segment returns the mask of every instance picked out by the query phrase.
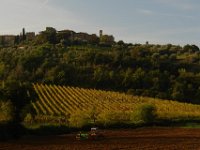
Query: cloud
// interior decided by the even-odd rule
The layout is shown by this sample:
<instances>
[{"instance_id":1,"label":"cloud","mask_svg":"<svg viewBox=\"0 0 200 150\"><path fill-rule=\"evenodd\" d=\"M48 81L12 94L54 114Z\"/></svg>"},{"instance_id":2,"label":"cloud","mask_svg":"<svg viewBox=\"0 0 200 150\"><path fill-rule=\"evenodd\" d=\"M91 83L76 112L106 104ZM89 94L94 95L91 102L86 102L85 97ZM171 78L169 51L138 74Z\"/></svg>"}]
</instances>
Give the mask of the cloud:
<instances>
[{"instance_id":1,"label":"cloud","mask_svg":"<svg viewBox=\"0 0 200 150\"><path fill-rule=\"evenodd\" d=\"M49 4L49 0L43 0L43 2L38 4L40 4L39 9L40 7L40 9L48 5Z\"/></svg>"},{"instance_id":2,"label":"cloud","mask_svg":"<svg viewBox=\"0 0 200 150\"><path fill-rule=\"evenodd\" d=\"M144 9L137 9L137 12L141 13L139 14L148 15L154 15L154 12L150 10Z\"/></svg>"},{"instance_id":3,"label":"cloud","mask_svg":"<svg viewBox=\"0 0 200 150\"><path fill-rule=\"evenodd\" d=\"M45 0L43 3L44 5L48 4L49 0Z\"/></svg>"},{"instance_id":4,"label":"cloud","mask_svg":"<svg viewBox=\"0 0 200 150\"><path fill-rule=\"evenodd\" d=\"M193 0L189 0L191 1L185 0L153 0L157 3L161 3L159 4L167 5L169 7L173 7L180 10L184 11L188 11L198 9L199 6L197 6L197 3L192 3L195 1Z\"/></svg>"},{"instance_id":5,"label":"cloud","mask_svg":"<svg viewBox=\"0 0 200 150\"><path fill-rule=\"evenodd\" d=\"M171 13L160 13L157 15L169 17L182 18L191 19L195 19L195 17L191 15L183 15Z\"/></svg>"},{"instance_id":6,"label":"cloud","mask_svg":"<svg viewBox=\"0 0 200 150\"><path fill-rule=\"evenodd\" d=\"M182 18L191 19L195 19L195 17L191 15L185 14L186 15L177 13L172 13L158 12L146 9L137 9L137 12L143 15L148 16L152 16L157 17L155 16L159 17L157 16L166 17L171 17Z\"/></svg>"}]
</instances>

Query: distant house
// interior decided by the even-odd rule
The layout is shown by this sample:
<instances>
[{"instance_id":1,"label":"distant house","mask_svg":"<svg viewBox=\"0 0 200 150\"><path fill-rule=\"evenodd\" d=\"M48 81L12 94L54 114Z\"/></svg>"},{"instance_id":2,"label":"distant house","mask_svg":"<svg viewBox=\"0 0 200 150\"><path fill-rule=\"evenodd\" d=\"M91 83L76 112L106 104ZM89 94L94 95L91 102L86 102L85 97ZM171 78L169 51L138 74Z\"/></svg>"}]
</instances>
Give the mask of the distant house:
<instances>
[{"instance_id":1,"label":"distant house","mask_svg":"<svg viewBox=\"0 0 200 150\"><path fill-rule=\"evenodd\" d=\"M74 35L74 40L76 40L84 42L88 42L90 40L90 36L92 36L86 33L80 32L75 34Z\"/></svg>"},{"instance_id":2,"label":"distant house","mask_svg":"<svg viewBox=\"0 0 200 150\"><path fill-rule=\"evenodd\" d=\"M103 45L110 45L111 46L115 41L113 36L111 35L102 35L100 39L100 44Z\"/></svg>"},{"instance_id":3,"label":"distant house","mask_svg":"<svg viewBox=\"0 0 200 150\"><path fill-rule=\"evenodd\" d=\"M71 42L78 42L83 43L81 42L88 43L98 43L99 39L96 35L97 34L93 34L91 35L87 33L81 32L77 33L71 30L60 30L62 31L58 31L57 34L57 40L59 41L63 39L65 40L69 40Z\"/></svg>"},{"instance_id":4,"label":"distant house","mask_svg":"<svg viewBox=\"0 0 200 150\"><path fill-rule=\"evenodd\" d=\"M15 40L16 38L15 37L17 36L13 35L0 35L0 45L7 46L11 46L15 44Z\"/></svg>"},{"instance_id":5,"label":"distant house","mask_svg":"<svg viewBox=\"0 0 200 150\"><path fill-rule=\"evenodd\" d=\"M35 36L35 32L27 32L26 35L26 40L28 40L29 41L34 40Z\"/></svg>"},{"instance_id":6,"label":"distant house","mask_svg":"<svg viewBox=\"0 0 200 150\"><path fill-rule=\"evenodd\" d=\"M29 41L34 40L35 36L35 32L27 32L26 34L25 29L24 27L22 30L22 34L21 32L20 35L0 35L0 46L12 46L16 44L18 44L22 41L27 40Z\"/></svg>"},{"instance_id":7,"label":"distant house","mask_svg":"<svg viewBox=\"0 0 200 150\"><path fill-rule=\"evenodd\" d=\"M59 41L63 39L73 41L73 35L76 33L74 31L70 30L62 30L57 32L57 37Z\"/></svg>"}]
</instances>

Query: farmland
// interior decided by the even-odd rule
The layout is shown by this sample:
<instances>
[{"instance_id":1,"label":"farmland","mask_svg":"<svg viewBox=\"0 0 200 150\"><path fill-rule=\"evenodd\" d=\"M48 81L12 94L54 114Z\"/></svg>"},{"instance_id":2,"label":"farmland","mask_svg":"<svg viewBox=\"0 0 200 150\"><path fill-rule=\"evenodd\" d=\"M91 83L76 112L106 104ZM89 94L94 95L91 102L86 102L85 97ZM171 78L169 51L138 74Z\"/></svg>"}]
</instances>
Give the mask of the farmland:
<instances>
[{"instance_id":1,"label":"farmland","mask_svg":"<svg viewBox=\"0 0 200 150\"><path fill-rule=\"evenodd\" d=\"M107 118L111 120L118 118L118 121L125 122L131 121L130 120L129 116L136 110L139 105L144 104L150 104L155 106L156 110L157 118L162 119L168 119L168 120L172 119L185 118L185 119L192 118L199 118L200 114L200 106L198 105L183 103L167 100L163 100L152 98L142 97L127 95L123 93L107 91L80 88L76 87L69 87L53 85L33 84L35 90L38 96L37 100L31 103L36 112L35 120L41 120L39 121L51 119L55 116L56 118L63 117L67 120L69 116L74 116L77 118L83 118L79 115L84 114L92 113L92 115L96 115L96 119L102 120L102 117L106 117L106 113L112 113L117 116Z\"/></svg>"},{"instance_id":2,"label":"farmland","mask_svg":"<svg viewBox=\"0 0 200 150\"><path fill-rule=\"evenodd\" d=\"M180 149L183 150L196 150L200 148L200 129L172 128L141 128L143 129L127 130L104 130L105 139L98 141L88 141L90 140L82 141L75 141L75 134L62 135L58 136L52 136L30 137L30 136L22 138L16 141L12 141L8 142L0 143L0 149L5 149L12 150L10 149L21 150L61 150L59 149L66 150L83 150L92 149L99 150L104 149L109 150L113 149L120 150L118 149L129 150L170 150Z\"/></svg>"}]
</instances>

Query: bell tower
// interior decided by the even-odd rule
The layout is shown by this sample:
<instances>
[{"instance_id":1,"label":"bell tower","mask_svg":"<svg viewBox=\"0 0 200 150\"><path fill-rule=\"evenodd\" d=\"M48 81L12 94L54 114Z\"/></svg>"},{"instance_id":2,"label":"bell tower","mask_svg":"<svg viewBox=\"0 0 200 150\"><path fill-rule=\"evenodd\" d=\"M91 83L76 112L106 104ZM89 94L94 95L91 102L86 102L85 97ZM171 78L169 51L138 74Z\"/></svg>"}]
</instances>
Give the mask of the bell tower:
<instances>
[{"instance_id":1,"label":"bell tower","mask_svg":"<svg viewBox=\"0 0 200 150\"><path fill-rule=\"evenodd\" d=\"M103 30L99 30L99 37L101 38L103 35Z\"/></svg>"}]
</instances>

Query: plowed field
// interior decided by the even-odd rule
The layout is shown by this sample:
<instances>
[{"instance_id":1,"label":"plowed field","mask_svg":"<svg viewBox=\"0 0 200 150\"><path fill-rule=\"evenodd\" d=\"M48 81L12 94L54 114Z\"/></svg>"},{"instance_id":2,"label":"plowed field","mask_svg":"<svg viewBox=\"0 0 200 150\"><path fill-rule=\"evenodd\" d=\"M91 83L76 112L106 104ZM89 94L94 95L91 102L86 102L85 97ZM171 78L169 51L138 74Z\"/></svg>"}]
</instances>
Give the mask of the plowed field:
<instances>
[{"instance_id":1,"label":"plowed field","mask_svg":"<svg viewBox=\"0 0 200 150\"><path fill-rule=\"evenodd\" d=\"M200 150L200 129L173 128L139 128L141 129L121 130L107 130L103 131L105 138L101 140L95 141L87 140L83 141L79 141L75 140L76 133L67 135L53 136L43 136L37 137L33 136L25 137L15 141L3 142L0 143L0 150L4 149L15 150L105 150L163 150Z\"/></svg>"}]
</instances>

